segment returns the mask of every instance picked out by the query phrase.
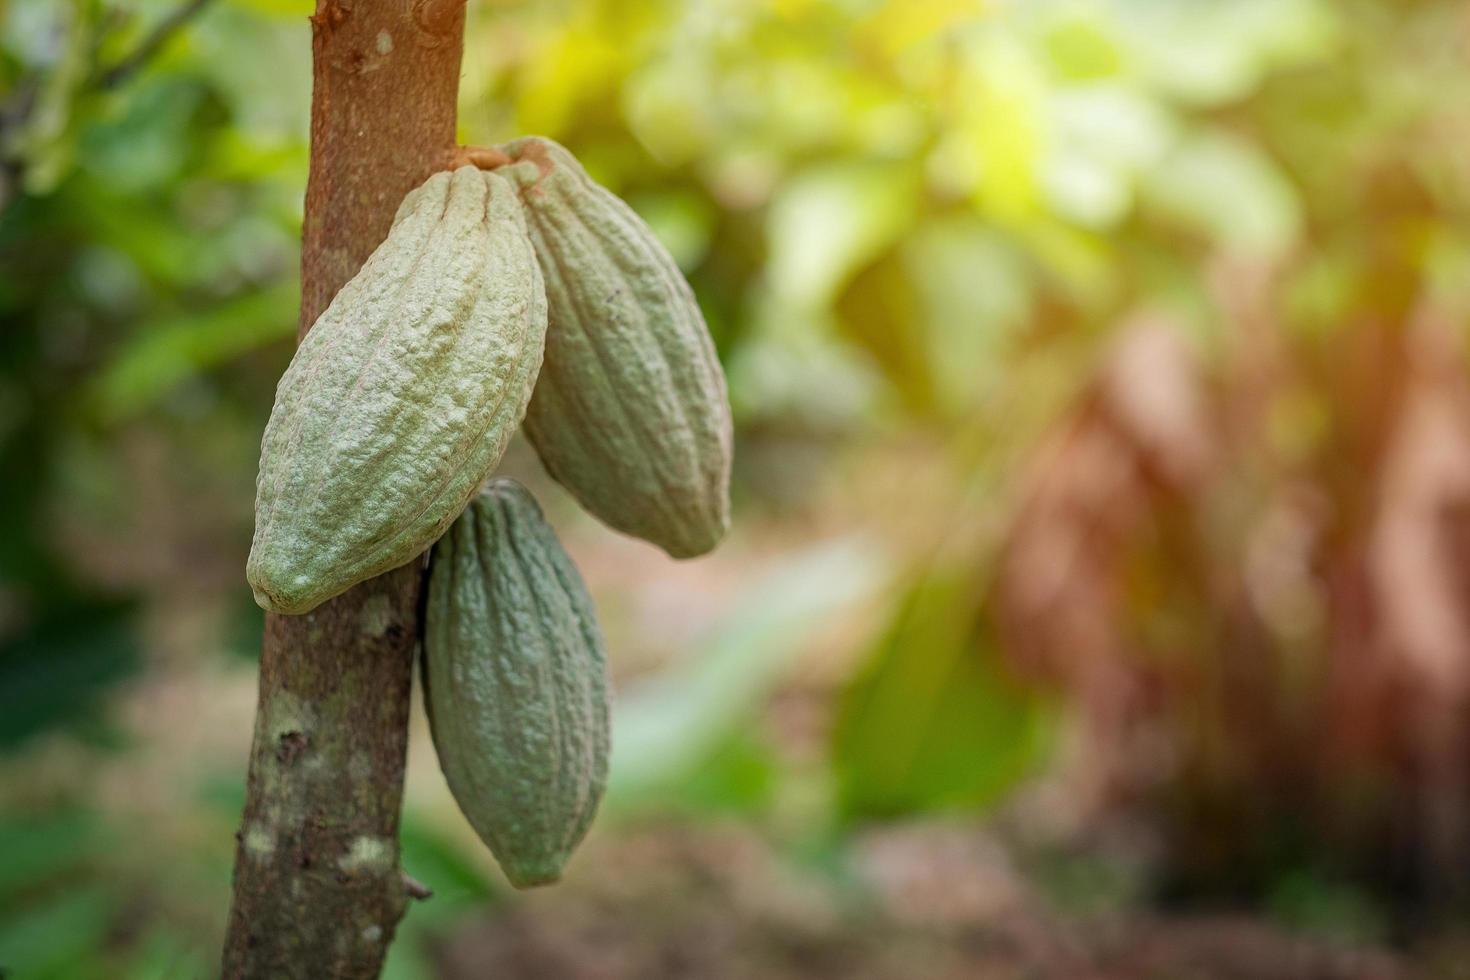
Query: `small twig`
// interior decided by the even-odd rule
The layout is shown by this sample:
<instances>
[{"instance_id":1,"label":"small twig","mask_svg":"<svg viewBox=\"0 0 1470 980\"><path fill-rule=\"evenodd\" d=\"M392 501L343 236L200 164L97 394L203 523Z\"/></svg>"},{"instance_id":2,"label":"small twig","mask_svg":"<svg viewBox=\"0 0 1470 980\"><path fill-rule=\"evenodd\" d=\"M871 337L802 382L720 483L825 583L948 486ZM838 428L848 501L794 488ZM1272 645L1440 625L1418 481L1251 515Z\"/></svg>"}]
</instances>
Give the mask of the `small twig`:
<instances>
[{"instance_id":1,"label":"small twig","mask_svg":"<svg viewBox=\"0 0 1470 980\"><path fill-rule=\"evenodd\" d=\"M171 37L208 4L211 0L188 0L157 24L153 30L133 51L111 67L98 73L96 85L99 89L109 90L119 85L142 68L161 50Z\"/></svg>"},{"instance_id":2,"label":"small twig","mask_svg":"<svg viewBox=\"0 0 1470 980\"><path fill-rule=\"evenodd\" d=\"M25 165L22 153L14 144L18 134L25 130L35 106L41 75L37 73L21 79L8 98L0 102L0 209L7 202L11 190L19 181ZM94 67L84 87L105 91L117 87L146 65L162 48L173 35L208 4L211 0L188 0L161 21L134 51L106 70ZM93 39L91 57L95 65L97 53L104 31L99 30Z\"/></svg>"},{"instance_id":3,"label":"small twig","mask_svg":"<svg viewBox=\"0 0 1470 980\"><path fill-rule=\"evenodd\" d=\"M405 891L411 898L422 901L431 898L433 894L432 890L427 886L413 878L404 872L400 872Z\"/></svg>"},{"instance_id":4,"label":"small twig","mask_svg":"<svg viewBox=\"0 0 1470 980\"><path fill-rule=\"evenodd\" d=\"M40 76L32 74L19 80L9 98L0 103L0 135L19 130L32 112L40 87Z\"/></svg>"}]
</instances>

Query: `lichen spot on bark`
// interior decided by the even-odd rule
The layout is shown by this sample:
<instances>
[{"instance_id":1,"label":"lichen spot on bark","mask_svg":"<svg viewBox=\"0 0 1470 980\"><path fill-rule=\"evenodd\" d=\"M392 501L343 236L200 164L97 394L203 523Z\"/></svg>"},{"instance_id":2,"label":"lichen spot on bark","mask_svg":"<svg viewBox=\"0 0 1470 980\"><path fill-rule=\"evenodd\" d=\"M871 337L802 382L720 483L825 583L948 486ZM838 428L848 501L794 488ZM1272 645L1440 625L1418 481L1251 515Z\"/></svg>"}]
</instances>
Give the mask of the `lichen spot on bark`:
<instances>
[{"instance_id":1,"label":"lichen spot on bark","mask_svg":"<svg viewBox=\"0 0 1470 980\"><path fill-rule=\"evenodd\" d=\"M283 689L274 690L264 708L266 728L274 745L280 745L283 738L293 742L298 736L308 741L316 728L316 712L311 704Z\"/></svg>"},{"instance_id":2,"label":"lichen spot on bark","mask_svg":"<svg viewBox=\"0 0 1470 980\"><path fill-rule=\"evenodd\" d=\"M373 771L373 758L365 753L354 752L348 762L348 773L355 782L365 782L371 778Z\"/></svg>"},{"instance_id":3,"label":"lichen spot on bark","mask_svg":"<svg viewBox=\"0 0 1470 980\"><path fill-rule=\"evenodd\" d=\"M346 873L366 872L371 873L385 873L393 869L395 860L394 850L391 842L381 837L362 835L353 839L347 852L338 862L339 869Z\"/></svg>"},{"instance_id":4,"label":"lichen spot on bark","mask_svg":"<svg viewBox=\"0 0 1470 980\"><path fill-rule=\"evenodd\" d=\"M385 635L392 623L392 612L388 596L379 594L372 596L364 603L359 616L359 627L364 637L371 638L379 638Z\"/></svg>"},{"instance_id":5,"label":"lichen spot on bark","mask_svg":"<svg viewBox=\"0 0 1470 980\"><path fill-rule=\"evenodd\" d=\"M243 839L243 845L246 852L253 858L263 861L269 860L275 849L275 838L267 829L253 825L246 829Z\"/></svg>"},{"instance_id":6,"label":"lichen spot on bark","mask_svg":"<svg viewBox=\"0 0 1470 980\"><path fill-rule=\"evenodd\" d=\"M290 771L317 769L323 761L319 753L311 751L312 738L318 727L316 713L308 702L280 688L271 693L268 702L261 706L265 743L262 747L266 754L258 773L263 800L268 802L263 816L271 826L280 827L295 819L287 800L294 800L298 794L286 792L291 785L286 775Z\"/></svg>"}]
</instances>

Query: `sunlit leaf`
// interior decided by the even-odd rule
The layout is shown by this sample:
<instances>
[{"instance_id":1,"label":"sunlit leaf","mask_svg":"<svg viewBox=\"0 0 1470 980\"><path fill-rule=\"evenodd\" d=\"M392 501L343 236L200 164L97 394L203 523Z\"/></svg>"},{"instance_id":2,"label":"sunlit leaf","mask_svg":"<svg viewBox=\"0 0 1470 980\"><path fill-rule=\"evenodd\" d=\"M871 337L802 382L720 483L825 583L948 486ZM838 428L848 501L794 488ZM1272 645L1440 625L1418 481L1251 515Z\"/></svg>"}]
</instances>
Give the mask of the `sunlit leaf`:
<instances>
[{"instance_id":1,"label":"sunlit leaf","mask_svg":"<svg viewBox=\"0 0 1470 980\"><path fill-rule=\"evenodd\" d=\"M1047 139L1044 123L1047 84L1035 56L1013 33L997 29L983 34L967 47L961 89L953 94L959 106L958 130L970 144L979 167L972 193L975 204L983 212L1006 222L1024 222L1037 208L1040 171Z\"/></svg>"},{"instance_id":2,"label":"sunlit leaf","mask_svg":"<svg viewBox=\"0 0 1470 980\"><path fill-rule=\"evenodd\" d=\"M604 29L588 16L576 21L555 23L541 39L537 49L524 65L517 108L521 129L526 132L556 134L567 128L577 110L591 101L606 98L614 91L614 83L625 70L628 51L613 42Z\"/></svg>"},{"instance_id":3,"label":"sunlit leaf","mask_svg":"<svg viewBox=\"0 0 1470 980\"><path fill-rule=\"evenodd\" d=\"M314 0L229 0L230 5L273 16L306 18L315 10Z\"/></svg>"},{"instance_id":4,"label":"sunlit leaf","mask_svg":"<svg viewBox=\"0 0 1470 980\"><path fill-rule=\"evenodd\" d=\"M623 93L623 106L633 133L647 150L664 165L674 166L698 157L715 141L717 120L712 115L706 78L698 65L689 59L672 58L654 64L630 77Z\"/></svg>"},{"instance_id":5,"label":"sunlit leaf","mask_svg":"<svg viewBox=\"0 0 1470 980\"><path fill-rule=\"evenodd\" d=\"M945 32L984 14L992 5L986 0L885 0L859 24L858 35L861 41L874 47L887 57L893 57L914 45L932 41L943 36Z\"/></svg>"},{"instance_id":6,"label":"sunlit leaf","mask_svg":"<svg viewBox=\"0 0 1470 980\"><path fill-rule=\"evenodd\" d=\"M1053 9L1043 29L1042 47L1057 74L1068 81L1096 79L1116 75L1125 65L1125 55L1117 35L1116 26L1100 6L1075 4Z\"/></svg>"},{"instance_id":7,"label":"sunlit leaf","mask_svg":"<svg viewBox=\"0 0 1470 980\"><path fill-rule=\"evenodd\" d=\"M806 171L789 181L771 207L768 226L770 245L770 277L777 294L799 305L819 305L828 302L849 275L892 243L915 219L915 184L902 167L855 164L831 164Z\"/></svg>"},{"instance_id":8,"label":"sunlit leaf","mask_svg":"<svg viewBox=\"0 0 1470 980\"><path fill-rule=\"evenodd\" d=\"M1032 313L1036 283L1034 270L1010 240L971 218L966 217L930 222L902 247L904 263L916 292L916 312L923 316L922 340L939 405L952 412L971 412L992 386L1008 373L1008 344L1028 322Z\"/></svg>"},{"instance_id":9,"label":"sunlit leaf","mask_svg":"<svg viewBox=\"0 0 1470 980\"><path fill-rule=\"evenodd\" d=\"M1157 162L1175 141L1180 125L1177 115L1145 90L1130 84L1112 83L1092 83L1053 91L1046 102L1054 144L1067 151L1080 154L1130 173L1136 172Z\"/></svg>"},{"instance_id":10,"label":"sunlit leaf","mask_svg":"<svg viewBox=\"0 0 1470 980\"><path fill-rule=\"evenodd\" d=\"M1111 5L1126 26L1131 55L1152 86L1192 103L1207 105L1238 99L1252 91L1269 70L1323 57L1337 36L1329 5L1320 0L1232 0L1228 3L1195 3L1161 4L1145 0L1112 0Z\"/></svg>"},{"instance_id":11,"label":"sunlit leaf","mask_svg":"<svg viewBox=\"0 0 1470 980\"><path fill-rule=\"evenodd\" d=\"M0 148L17 156L23 165L22 182L28 194L43 195L51 193L65 176L73 161L77 132L76 105L89 79L91 50L95 42L99 5L89 0L70 0L54 7L60 15L56 27L62 34L62 43L56 56L43 73L29 114L22 118L23 126L12 144Z\"/></svg>"},{"instance_id":12,"label":"sunlit leaf","mask_svg":"<svg viewBox=\"0 0 1470 980\"><path fill-rule=\"evenodd\" d=\"M1161 161L1146 186L1149 202L1161 212L1220 245L1247 254L1277 255L1291 246L1300 234L1302 218L1295 188L1261 149L1223 132L1208 132L1191 137Z\"/></svg>"},{"instance_id":13,"label":"sunlit leaf","mask_svg":"<svg viewBox=\"0 0 1470 980\"><path fill-rule=\"evenodd\" d=\"M1048 201L1060 216L1090 228L1114 227L1130 214L1134 201L1134 185L1140 173L1156 165L1176 138L1177 123L1163 107L1132 87L1112 84L1097 84L1056 91L1048 101L1052 146L1042 168L1041 182Z\"/></svg>"}]
</instances>

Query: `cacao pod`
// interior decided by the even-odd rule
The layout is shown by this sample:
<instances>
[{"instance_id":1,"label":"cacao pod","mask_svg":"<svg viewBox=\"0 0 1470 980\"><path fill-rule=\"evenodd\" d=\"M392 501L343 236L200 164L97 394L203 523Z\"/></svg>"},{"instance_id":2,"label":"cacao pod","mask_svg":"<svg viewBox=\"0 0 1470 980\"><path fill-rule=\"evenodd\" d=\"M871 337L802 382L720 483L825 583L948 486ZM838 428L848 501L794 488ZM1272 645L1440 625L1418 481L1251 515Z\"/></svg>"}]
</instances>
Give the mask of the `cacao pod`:
<instances>
[{"instance_id":1,"label":"cacao pod","mask_svg":"<svg viewBox=\"0 0 1470 980\"><path fill-rule=\"evenodd\" d=\"M424 691L433 740L449 786L459 806L516 888L553 882L591 822L605 783L610 743L604 646L592 604L580 576L528 491L512 480L493 480L435 545L431 558L424 640Z\"/></svg>"},{"instance_id":2,"label":"cacao pod","mask_svg":"<svg viewBox=\"0 0 1470 980\"><path fill-rule=\"evenodd\" d=\"M516 191L503 177L468 166L436 174L405 197L387 237L306 334L278 386L276 401L264 434L257 487L256 526L246 574L260 606L279 613L302 613L361 581L411 560L427 549L464 507L497 462L522 418L541 362L546 322L545 294Z\"/></svg>"},{"instance_id":3,"label":"cacao pod","mask_svg":"<svg viewBox=\"0 0 1470 980\"><path fill-rule=\"evenodd\" d=\"M649 228L622 200L592 180L568 150L549 140L527 136L500 147L512 161L498 169L518 185L547 292L549 321L544 363L525 421L525 430L548 472L594 515L613 528L657 544L675 557L692 557L711 550L728 527L732 426L723 372L697 302L674 261Z\"/></svg>"}]
</instances>

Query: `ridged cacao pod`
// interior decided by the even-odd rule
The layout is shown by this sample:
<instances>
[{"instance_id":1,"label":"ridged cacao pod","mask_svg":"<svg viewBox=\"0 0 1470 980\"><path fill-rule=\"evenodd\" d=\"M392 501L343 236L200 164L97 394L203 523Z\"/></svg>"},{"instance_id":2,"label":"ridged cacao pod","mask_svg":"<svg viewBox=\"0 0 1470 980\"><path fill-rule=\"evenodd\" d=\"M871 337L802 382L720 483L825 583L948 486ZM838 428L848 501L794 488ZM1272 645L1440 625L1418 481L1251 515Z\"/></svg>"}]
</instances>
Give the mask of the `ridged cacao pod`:
<instances>
[{"instance_id":1,"label":"ridged cacao pod","mask_svg":"<svg viewBox=\"0 0 1470 980\"><path fill-rule=\"evenodd\" d=\"M302 613L365 579L412 560L426 550L461 511L497 462L523 417L541 361L547 317L544 291L516 190L503 177L467 166L432 176L404 199L386 239L340 292L306 335L278 386L276 401L264 434L257 487L256 526L246 575L262 608L281 613Z\"/></svg>"},{"instance_id":2,"label":"ridged cacao pod","mask_svg":"<svg viewBox=\"0 0 1470 980\"><path fill-rule=\"evenodd\" d=\"M431 558L424 642L424 688L433 741L453 797L516 888L556 882L567 859L586 832L602 794L608 766L609 720L604 646L591 600L579 575L529 492L512 480L493 480L434 547Z\"/></svg>"},{"instance_id":3,"label":"ridged cacao pod","mask_svg":"<svg viewBox=\"0 0 1470 980\"><path fill-rule=\"evenodd\" d=\"M728 489L732 450L732 424L723 372L697 302L674 261L649 228L622 200L592 180L568 150L549 140L527 136L500 147L514 161L498 169L518 185L547 291L549 318L544 365L525 422L526 432L550 475L567 488L587 510L613 528L653 542L675 557L693 557L711 550L728 527Z\"/></svg>"}]
</instances>

